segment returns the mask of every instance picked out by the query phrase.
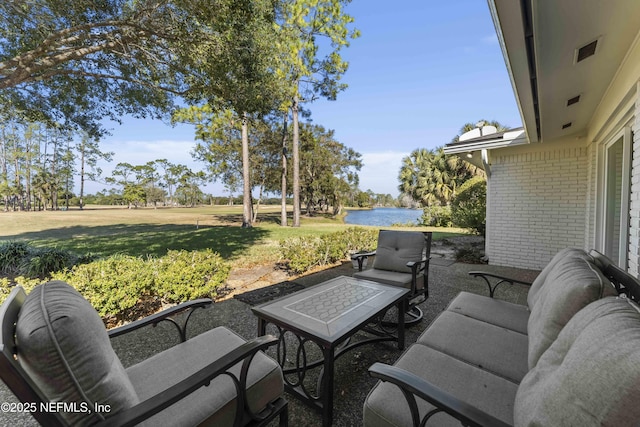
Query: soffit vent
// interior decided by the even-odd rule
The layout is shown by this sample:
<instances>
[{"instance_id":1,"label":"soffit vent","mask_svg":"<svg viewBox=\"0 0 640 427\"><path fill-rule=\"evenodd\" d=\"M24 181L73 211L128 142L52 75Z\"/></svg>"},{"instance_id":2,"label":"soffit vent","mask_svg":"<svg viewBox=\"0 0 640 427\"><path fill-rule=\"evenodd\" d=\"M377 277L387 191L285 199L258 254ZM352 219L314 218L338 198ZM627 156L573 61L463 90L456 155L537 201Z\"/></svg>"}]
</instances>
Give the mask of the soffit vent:
<instances>
[{"instance_id":1,"label":"soffit vent","mask_svg":"<svg viewBox=\"0 0 640 427\"><path fill-rule=\"evenodd\" d=\"M577 49L576 54L575 62L578 63L592 56L596 53L598 42L598 40L595 40Z\"/></svg>"},{"instance_id":2,"label":"soffit vent","mask_svg":"<svg viewBox=\"0 0 640 427\"><path fill-rule=\"evenodd\" d=\"M564 123L566 124L562 125L562 129L566 129L572 126L572 122L567 122L569 123Z\"/></svg>"},{"instance_id":3,"label":"soffit vent","mask_svg":"<svg viewBox=\"0 0 640 427\"><path fill-rule=\"evenodd\" d=\"M567 106L570 106L579 102L580 100L580 95L576 96L567 100Z\"/></svg>"}]
</instances>

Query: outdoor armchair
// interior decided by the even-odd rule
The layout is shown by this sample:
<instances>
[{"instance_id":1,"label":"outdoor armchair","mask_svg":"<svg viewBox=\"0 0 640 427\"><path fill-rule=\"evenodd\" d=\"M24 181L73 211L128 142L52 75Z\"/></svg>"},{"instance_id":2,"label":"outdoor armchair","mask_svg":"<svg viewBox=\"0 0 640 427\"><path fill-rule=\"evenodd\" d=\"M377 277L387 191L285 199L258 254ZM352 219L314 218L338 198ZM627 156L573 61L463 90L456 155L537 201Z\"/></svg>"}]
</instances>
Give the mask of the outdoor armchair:
<instances>
[{"instance_id":1,"label":"outdoor armchair","mask_svg":"<svg viewBox=\"0 0 640 427\"><path fill-rule=\"evenodd\" d=\"M185 303L123 327L107 331L96 311L75 289L61 281L53 281L36 287L27 297L22 287L16 286L0 308L0 377L40 424L49 426L86 425L108 426L161 425L182 426L206 425L227 426L264 425L279 416L281 426L287 426L287 403L283 398L283 378L279 365L260 351L276 343L276 337L264 336L248 342L226 328L218 327L186 340L186 325L194 310L212 305L212 300L203 299ZM183 342L125 369L111 346L110 338L167 320L176 326ZM183 323L167 317L183 312Z\"/></svg>"},{"instance_id":2,"label":"outdoor armchair","mask_svg":"<svg viewBox=\"0 0 640 427\"><path fill-rule=\"evenodd\" d=\"M416 304L424 302L428 297L428 277L432 232L422 232L387 230L380 230L378 239L377 251L352 255L352 260L358 262L358 271L352 276L389 285L404 287L410 290L406 300L406 309L407 317L405 324L409 325L419 322L424 314ZM364 259L376 255L371 269L363 269Z\"/></svg>"}]
</instances>

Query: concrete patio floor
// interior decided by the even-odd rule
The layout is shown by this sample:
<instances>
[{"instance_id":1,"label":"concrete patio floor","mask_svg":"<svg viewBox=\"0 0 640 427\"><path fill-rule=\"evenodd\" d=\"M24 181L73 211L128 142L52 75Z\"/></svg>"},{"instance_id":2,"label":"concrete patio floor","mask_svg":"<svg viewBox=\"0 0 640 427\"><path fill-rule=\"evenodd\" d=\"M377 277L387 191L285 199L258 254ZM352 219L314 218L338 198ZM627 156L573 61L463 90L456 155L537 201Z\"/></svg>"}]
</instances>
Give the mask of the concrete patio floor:
<instances>
[{"instance_id":1,"label":"concrete patio floor","mask_svg":"<svg viewBox=\"0 0 640 427\"><path fill-rule=\"evenodd\" d=\"M362 408L365 398L377 381L368 376L367 367L378 361L391 364L402 354L392 343L375 343L354 349L336 361L334 400L334 426L360 426L362 422ZM419 306L425 314L420 323L406 329L406 347L412 344L437 315L444 310L451 299L463 290L488 296L488 291L483 281L469 276L468 271L483 270L531 282L539 272L505 267L457 263L434 259L430 266L429 277L430 298ZM252 313L249 305L232 298L215 304L209 309L196 311L192 316L189 326L189 336L195 335L218 326L226 326L248 340L257 336L257 319ZM160 324L155 328L145 328L122 337L112 339L112 345L125 366L129 366L171 346L176 343L176 333L171 325ZM291 395L286 394L289 404L289 425L293 427L302 426L316 427L321 425L320 414L312 410ZM354 271L350 262L340 266L295 279L295 282L307 287L341 275L351 275ZM520 285L505 285L500 287L496 294L497 298L525 305L528 287ZM0 425L25 426L38 425L28 414L0 413ZM15 396L0 382L0 402L16 402Z\"/></svg>"}]
</instances>

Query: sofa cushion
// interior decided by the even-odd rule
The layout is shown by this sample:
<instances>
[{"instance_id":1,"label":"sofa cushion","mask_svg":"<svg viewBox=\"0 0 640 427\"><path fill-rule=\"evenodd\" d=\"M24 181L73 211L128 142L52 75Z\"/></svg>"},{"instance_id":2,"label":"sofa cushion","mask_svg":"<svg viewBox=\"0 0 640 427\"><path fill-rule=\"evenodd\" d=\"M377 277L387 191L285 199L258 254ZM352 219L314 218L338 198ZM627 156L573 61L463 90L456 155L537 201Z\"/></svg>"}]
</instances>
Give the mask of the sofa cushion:
<instances>
[{"instance_id":1,"label":"sofa cushion","mask_svg":"<svg viewBox=\"0 0 640 427\"><path fill-rule=\"evenodd\" d=\"M484 370L518 384L528 371L527 358L528 340L526 335L449 311L443 311L417 340L417 344L425 345Z\"/></svg>"},{"instance_id":2,"label":"sofa cushion","mask_svg":"<svg viewBox=\"0 0 640 427\"><path fill-rule=\"evenodd\" d=\"M397 271L410 273L411 269L405 266L409 261L419 261L423 259L423 255L425 248L425 237L423 233L419 232L394 231L388 230L380 230L378 240L378 246L376 250L376 255L373 268L383 270Z\"/></svg>"},{"instance_id":3,"label":"sofa cushion","mask_svg":"<svg viewBox=\"0 0 640 427\"><path fill-rule=\"evenodd\" d=\"M577 312L590 303L605 296L617 295L615 289L590 258L580 256L566 256L557 262L546 278L545 283L534 304L528 322L529 348L529 368L533 368L542 354L556 338L559 332L573 316Z\"/></svg>"},{"instance_id":4,"label":"sofa cushion","mask_svg":"<svg viewBox=\"0 0 640 427\"><path fill-rule=\"evenodd\" d=\"M590 304L571 319L550 347L540 358L537 364L523 379L516 396L514 415L516 426L552 425L607 426L637 426L640 419L640 406L636 403L640 392L640 314L636 305L623 298L609 297Z\"/></svg>"},{"instance_id":5,"label":"sofa cushion","mask_svg":"<svg viewBox=\"0 0 640 427\"><path fill-rule=\"evenodd\" d=\"M60 414L71 424L84 425L93 423L121 410L136 405L139 400L120 361L113 350L106 329L96 311L75 289L62 281L53 281L36 287L27 297L20 311L16 328L16 340L18 344L18 361L50 401L67 402L94 408L94 404L110 405L110 412L105 414L77 411Z\"/></svg>"},{"instance_id":6,"label":"sofa cushion","mask_svg":"<svg viewBox=\"0 0 640 427\"><path fill-rule=\"evenodd\" d=\"M558 262L566 258L590 258L586 252L580 249L574 248L565 248L557 253L545 267L533 282L527 295L527 304L530 309L534 306L540 291L546 282L546 280L550 272L554 270Z\"/></svg>"},{"instance_id":7,"label":"sofa cushion","mask_svg":"<svg viewBox=\"0 0 640 427\"><path fill-rule=\"evenodd\" d=\"M354 273L353 277L377 282L394 286L404 287L411 290L412 274L385 270L370 269ZM416 278L416 288L421 290L424 286L424 274L418 274Z\"/></svg>"},{"instance_id":8,"label":"sofa cushion","mask_svg":"<svg viewBox=\"0 0 640 427\"><path fill-rule=\"evenodd\" d=\"M185 342L170 348L128 368L127 372L139 397L142 401L175 384L243 344L245 340L226 328L218 327L189 339ZM230 377L222 375L213 379L209 385L198 390L148 419L140 425L154 427L159 425L182 426L207 425L216 426L233 426L237 400L236 389ZM247 382L249 407L257 413L283 394L283 377L278 364L260 351L252 361L249 369ZM241 363L230 369L239 379Z\"/></svg>"},{"instance_id":9,"label":"sofa cushion","mask_svg":"<svg viewBox=\"0 0 640 427\"><path fill-rule=\"evenodd\" d=\"M530 313L526 306L463 291L458 294L451 302L447 308L447 310L491 324L527 335L527 325Z\"/></svg>"},{"instance_id":10,"label":"sofa cushion","mask_svg":"<svg viewBox=\"0 0 640 427\"><path fill-rule=\"evenodd\" d=\"M513 424L513 404L518 385L429 347L413 344L400 358L395 365L424 379L467 402L472 402L477 407L508 424ZM363 414L364 425L368 427L412 426L409 408L399 388L390 383L378 382L369 394L364 403ZM445 413L437 413L428 421L427 426L460 427L460 422ZM435 408L432 405L420 399L416 399L421 417Z\"/></svg>"}]
</instances>

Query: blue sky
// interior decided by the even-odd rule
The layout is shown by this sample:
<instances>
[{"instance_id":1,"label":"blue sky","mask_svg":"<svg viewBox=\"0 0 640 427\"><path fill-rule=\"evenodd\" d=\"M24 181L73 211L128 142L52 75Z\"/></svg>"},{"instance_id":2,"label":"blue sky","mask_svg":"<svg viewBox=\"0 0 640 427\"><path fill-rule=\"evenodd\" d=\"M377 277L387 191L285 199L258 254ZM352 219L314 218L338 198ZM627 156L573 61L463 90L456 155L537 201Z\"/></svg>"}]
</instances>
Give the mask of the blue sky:
<instances>
[{"instance_id":1,"label":"blue sky","mask_svg":"<svg viewBox=\"0 0 640 427\"><path fill-rule=\"evenodd\" d=\"M463 124L481 119L496 120L510 127L521 126L521 121L487 4L477 0L462 0L439 2L419 0L386 1L380 0L355 0L346 8L355 19L355 26L363 33L342 54L351 65L342 80L350 86L333 101L320 100L306 107L311 109L313 122L335 130L337 140L363 154L364 166L360 172L360 189L397 195L398 177L401 159L417 148L433 148L444 145L456 135ZM109 136L102 141L102 149L116 152L115 161L101 166L107 172L120 161L138 164L162 158L197 169L201 166L192 160L189 153L194 144L193 127L186 125L171 127L158 121L124 118L124 125L114 125ZM222 196L223 189L220 184L210 184L205 191ZM104 187L93 183L88 192L94 192Z\"/></svg>"}]
</instances>

